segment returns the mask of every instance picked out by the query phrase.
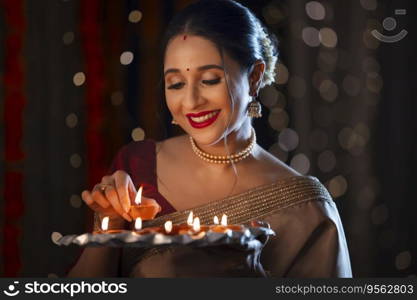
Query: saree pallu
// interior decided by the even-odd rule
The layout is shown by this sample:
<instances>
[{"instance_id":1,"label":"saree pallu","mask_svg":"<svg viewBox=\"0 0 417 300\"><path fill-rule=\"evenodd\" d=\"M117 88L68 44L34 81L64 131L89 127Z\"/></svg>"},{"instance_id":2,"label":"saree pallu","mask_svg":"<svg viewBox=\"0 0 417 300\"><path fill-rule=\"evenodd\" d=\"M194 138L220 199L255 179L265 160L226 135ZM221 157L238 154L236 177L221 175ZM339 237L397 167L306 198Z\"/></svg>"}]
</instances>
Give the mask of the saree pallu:
<instances>
[{"instance_id":1,"label":"saree pallu","mask_svg":"<svg viewBox=\"0 0 417 300\"><path fill-rule=\"evenodd\" d=\"M211 224L215 215L227 214L229 224L247 224L253 220L268 222L277 235L268 240L260 253L225 247L217 247L209 249L194 249L187 247L169 247L144 250L131 248L122 248L119 275L125 277L233 277L246 276L299 277L352 277L348 249L342 224L335 204L325 187L315 177L301 176L280 180L274 183L258 187L237 195L192 208L194 215L199 216L202 224ZM170 220L174 223L184 223L188 216L190 210L177 212L173 206L158 192L156 168L156 141L148 140L133 142L123 147L116 156L110 169L111 174L117 170L124 170L130 175L136 187L143 186L143 195L156 200L163 207L160 216L145 226L163 225L166 220Z\"/></svg>"},{"instance_id":2,"label":"saree pallu","mask_svg":"<svg viewBox=\"0 0 417 300\"><path fill-rule=\"evenodd\" d=\"M187 247L174 247L154 248L145 250L128 248L122 249L121 262L121 276L140 277L256 277L260 276L283 277L308 277L312 278L335 277L352 277L348 250L343 228L336 206L325 187L315 177L307 176L287 178L274 183L258 187L243 193L201 206L192 208L194 215L199 216L202 224L211 224L214 215L227 214L229 224L249 224L252 220L266 221L277 234L271 237L264 246L259 260L258 253L225 247L215 247L211 249L198 249ZM159 226L169 219L174 223L184 223L190 211L186 210L166 214L150 222L145 226Z\"/></svg>"}]
</instances>

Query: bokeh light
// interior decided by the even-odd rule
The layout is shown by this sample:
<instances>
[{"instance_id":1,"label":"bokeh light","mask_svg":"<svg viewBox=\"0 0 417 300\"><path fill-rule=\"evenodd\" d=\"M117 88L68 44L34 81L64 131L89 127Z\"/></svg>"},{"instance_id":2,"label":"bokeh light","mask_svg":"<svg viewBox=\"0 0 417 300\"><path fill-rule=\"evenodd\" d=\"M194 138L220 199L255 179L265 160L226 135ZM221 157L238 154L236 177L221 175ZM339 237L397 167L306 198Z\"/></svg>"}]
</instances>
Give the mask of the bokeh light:
<instances>
[{"instance_id":1,"label":"bokeh light","mask_svg":"<svg viewBox=\"0 0 417 300\"><path fill-rule=\"evenodd\" d=\"M129 51L126 51L122 53L120 57L120 63L123 65L128 65L133 61L134 57L133 53Z\"/></svg>"},{"instance_id":2,"label":"bokeh light","mask_svg":"<svg viewBox=\"0 0 417 300\"><path fill-rule=\"evenodd\" d=\"M264 7L262 11L263 16L264 16L266 23L270 25L274 25L279 23L285 19L285 15L284 14L281 10L276 4L272 2Z\"/></svg>"},{"instance_id":3,"label":"bokeh light","mask_svg":"<svg viewBox=\"0 0 417 300\"><path fill-rule=\"evenodd\" d=\"M363 8L367 10L375 10L377 7L377 0L360 0L360 3Z\"/></svg>"},{"instance_id":4,"label":"bokeh light","mask_svg":"<svg viewBox=\"0 0 417 300\"><path fill-rule=\"evenodd\" d=\"M319 32L316 28L312 27L306 27L302 29L302 38L305 43L309 46L312 47L316 47L320 45Z\"/></svg>"},{"instance_id":5,"label":"bokeh light","mask_svg":"<svg viewBox=\"0 0 417 300\"><path fill-rule=\"evenodd\" d=\"M333 48L336 47L338 39L337 36L336 32L332 29L327 27L320 29L319 34L319 39L322 45L329 48Z\"/></svg>"},{"instance_id":6,"label":"bokeh light","mask_svg":"<svg viewBox=\"0 0 417 300\"><path fill-rule=\"evenodd\" d=\"M306 3L305 8L307 14L311 19L316 20L322 20L325 18L325 14L326 15L324 6L319 2L315 1L311 1Z\"/></svg>"},{"instance_id":7,"label":"bokeh light","mask_svg":"<svg viewBox=\"0 0 417 300\"><path fill-rule=\"evenodd\" d=\"M129 13L128 18L129 22L134 23L138 23L142 18L142 13L138 10L134 10Z\"/></svg>"},{"instance_id":8,"label":"bokeh light","mask_svg":"<svg viewBox=\"0 0 417 300\"><path fill-rule=\"evenodd\" d=\"M279 95L277 90L274 86L270 85L265 87L260 91L259 98L263 105L264 105L269 108L271 108L275 106L277 104Z\"/></svg>"},{"instance_id":9,"label":"bokeh light","mask_svg":"<svg viewBox=\"0 0 417 300\"><path fill-rule=\"evenodd\" d=\"M310 168L310 162L308 158L305 154L301 153L298 153L291 159L290 166L300 173L304 175L306 175L308 172Z\"/></svg>"},{"instance_id":10,"label":"bokeh light","mask_svg":"<svg viewBox=\"0 0 417 300\"><path fill-rule=\"evenodd\" d=\"M318 165L319 169L323 172L329 172L333 170L335 168L336 164L336 158L333 152L329 150L326 150L319 154L318 159Z\"/></svg>"},{"instance_id":11,"label":"bokeh light","mask_svg":"<svg viewBox=\"0 0 417 300\"><path fill-rule=\"evenodd\" d=\"M69 45L73 43L74 39L75 35L74 37L74 32L70 31L65 33L64 33L62 37L62 40L65 45Z\"/></svg>"},{"instance_id":12,"label":"bokeh light","mask_svg":"<svg viewBox=\"0 0 417 300\"><path fill-rule=\"evenodd\" d=\"M139 127L135 128L134 128L131 133L131 136L134 141L140 141L144 139L145 137L145 133L143 129Z\"/></svg>"},{"instance_id":13,"label":"bokeh light","mask_svg":"<svg viewBox=\"0 0 417 300\"><path fill-rule=\"evenodd\" d=\"M69 128L73 128L77 126L78 122L78 118L76 114L75 113L71 113L68 115L67 116L65 120L66 124Z\"/></svg>"},{"instance_id":14,"label":"bokeh light","mask_svg":"<svg viewBox=\"0 0 417 300\"><path fill-rule=\"evenodd\" d=\"M365 185L367 186L362 187L359 192L357 198L357 204L360 209L365 211L370 209L371 208L375 201L376 196L375 191L370 185Z\"/></svg>"},{"instance_id":15,"label":"bokeh light","mask_svg":"<svg viewBox=\"0 0 417 300\"><path fill-rule=\"evenodd\" d=\"M322 98L327 101L330 102L334 102L338 96L338 88L336 84L331 80L329 79L325 79L327 80L322 81L319 87L319 91Z\"/></svg>"},{"instance_id":16,"label":"bokeh light","mask_svg":"<svg viewBox=\"0 0 417 300\"><path fill-rule=\"evenodd\" d=\"M279 142L278 142L280 146L283 150L288 152L293 150L297 148L299 142L299 138L298 135L295 130L294 130L290 128L284 128L280 133L278 138Z\"/></svg>"},{"instance_id":17,"label":"bokeh light","mask_svg":"<svg viewBox=\"0 0 417 300\"><path fill-rule=\"evenodd\" d=\"M73 82L75 86L80 86L84 84L86 79L85 74L82 72L78 72L74 74L73 78Z\"/></svg>"},{"instance_id":18,"label":"bokeh light","mask_svg":"<svg viewBox=\"0 0 417 300\"><path fill-rule=\"evenodd\" d=\"M75 194L73 196L72 194L69 201L71 206L75 208L78 208L82 206L82 200L80 196Z\"/></svg>"},{"instance_id":19,"label":"bokeh light","mask_svg":"<svg viewBox=\"0 0 417 300\"><path fill-rule=\"evenodd\" d=\"M58 232L52 232L51 235L51 239L53 243L57 244L59 239L62 238L62 234Z\"/></svg>"},{"instance_id":20,"label":"bokeh light","mask_svg":"<svg viewBox=\"0 0 417 300\"><path fill-rule=\"evenodd\" d=\"M403 251L396 256L395 261L395 265L398 270L402 270L406 269L410 266L412 258L410 251Z\"/></svg>"},{"instance_id":21,"label":"bokeh light","mask_svg":"<svg viewBox=\"0 0 417 300\"><path fill-rule=\"evenodd\" d=\"M371 49L375 49L379 47L380 43L380 41L373 36L371 32L371 29L365 29L363 33L362 38L364 44L366 48Z\"/></svg>"},{"instance_id":22,"label":"bokeh light","mask_svg":"<svg viewBox=\"0 0 417 300\"><path fill-rule=\"evenodd\" d=\"M268 118L268 121L271 127L275 130L280 131L287 127L289 122L289 117L286 111L279 107L274 107L271 111Z\"/></svg>"},{"instance_id":23,"label":"bokeh light","mask_svg":"<svg viewBox=\"0 0 417 300\"><path fill-rule=\"evenodd\" d=\"M383 86L383 82L382 78L379 74L375 72L372 72L367 74L366 82L366 86L368 90L375 93L379 93L381 90Z\"/></svg>"},{"instance_id":24,"label":"bokeh light","mask_svg":"<svg viewBox=\"0 0 417 300\"><path fill-rule=\"evenodd\" d=\"M282 63L278 63L276 66L276 73L275 82L278 84L282 85L287 83L288 82L289 74L288 68Z\"/></svg>"},{"instance_id":25,"label":"bokeh light","mask_svg":"<svg viewBox=\"0 0 417 300\"><path fill-rule=\"evenodd\" d=\"M337 198L345 194L347 190L348 186L347 180L346 180L344 176L340 175L333 177L328 183L328 189L333 198Z\"/></svg>"},{"instance_id":26,"label":"bokeh light","mask_svg":"<svg viewBox=\"0 0 417 300\"><path fill-rule=\"evenodd\" d=\"M70 156L70 163L73 168L79 168L81 166L82 162L81 156L79 154L75 153Z\"/></svg>"},{"instance_id":27,"label":"bokeh light","mask_svg":"<svg viewBox=\"0 0 417 300\"><path fill-rule=\"evenodd\" d=\"M349 127L345 127L339 132L338 137L339 144L346 150L350 151L352 155L357 155L361 154L361 150L366 144L369 138L369 129L364 123L360 123L353 129Z\"/></svg>"}]
</instances>

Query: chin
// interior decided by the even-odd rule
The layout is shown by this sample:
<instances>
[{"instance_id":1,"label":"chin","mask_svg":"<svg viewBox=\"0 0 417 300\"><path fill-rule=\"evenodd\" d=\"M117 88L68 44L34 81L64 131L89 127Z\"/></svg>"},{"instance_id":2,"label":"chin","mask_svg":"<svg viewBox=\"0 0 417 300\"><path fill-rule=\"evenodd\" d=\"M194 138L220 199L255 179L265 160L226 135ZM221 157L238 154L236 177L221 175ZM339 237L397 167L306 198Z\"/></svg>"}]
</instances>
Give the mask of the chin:
<instances>
[{"instance_id":1,"label":"chin","mask_svg":"<svg viewBox=\"0 0 417 300\"><path fill-rule=\"evenodd\" d=\"M194 129L193 130L191 135L196 143L200 145L210 146L220 142L224 135L224 131L218 129L206 130L199 132Z\"/></svg>"}]
</instances>

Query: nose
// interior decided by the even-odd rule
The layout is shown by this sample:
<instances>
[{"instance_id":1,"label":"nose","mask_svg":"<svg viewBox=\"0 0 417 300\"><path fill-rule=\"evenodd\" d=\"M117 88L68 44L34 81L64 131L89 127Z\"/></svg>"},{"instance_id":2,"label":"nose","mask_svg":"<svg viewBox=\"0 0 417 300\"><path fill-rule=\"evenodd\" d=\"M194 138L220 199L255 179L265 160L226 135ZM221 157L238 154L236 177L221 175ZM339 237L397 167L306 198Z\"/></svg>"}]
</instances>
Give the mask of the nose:
<instances>
[{"instance_id":1,"label":"nose","mask_svg":"<svg viewBox=\"0 0 417 300\"><path fill-rule=\"evenodd\" d=\"M202 97L201 91L200 91L198 86L196 84L191 86L191 84L186 86L186 90L183 101L183 107L188 111L194 111L204 104L206 101L204 97Z\"/></svg>"}]
</instances>

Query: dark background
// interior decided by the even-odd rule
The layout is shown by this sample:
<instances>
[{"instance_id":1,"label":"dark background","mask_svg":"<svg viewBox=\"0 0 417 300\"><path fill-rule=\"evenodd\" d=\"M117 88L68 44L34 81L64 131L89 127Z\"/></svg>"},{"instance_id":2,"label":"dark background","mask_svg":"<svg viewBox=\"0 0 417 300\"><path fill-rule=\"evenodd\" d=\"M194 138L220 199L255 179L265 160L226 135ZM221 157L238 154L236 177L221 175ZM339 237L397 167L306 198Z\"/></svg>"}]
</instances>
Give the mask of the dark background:
<instances>
[{"instance_id":1,"label":"dark background","mask_svg":"<svg viewBox=\"0 0 417 300\"><path fill-rule=\"evenodd\" d=\"M49 0L1 0L0 5L0 154L0 275L5 276L62 276L79 251L75 248L60 248L51 241L61 235L86 231L91 215L80 198L81 191L90 187L101 178L118 148L134 139L150 138L158 140L177 133L170 124L169 116L161 112L159 40L173 14L192 1L186 0L171 1ZM255 0L240 2L252 9L279 38L280 62L277 67L277 84L262 91L260 99L264 106L264 116L255 122L260 145L302 173L318 177L330 191L340 211L350 251L354 277L417 277L417 214L416 181L417 149L416 44L416 1L343 0L310 2L306 1ZM409 32L404 39L395 43L380 42L370 34L374 28L387 35L394 35L404 29ZM386 17L394 17L397 27L390 31L382 27ZM406 15L395 15L395 9L406 9ZM126 60L126 50L133 54L133 61Z\"/></svg>"}]
</instances>

